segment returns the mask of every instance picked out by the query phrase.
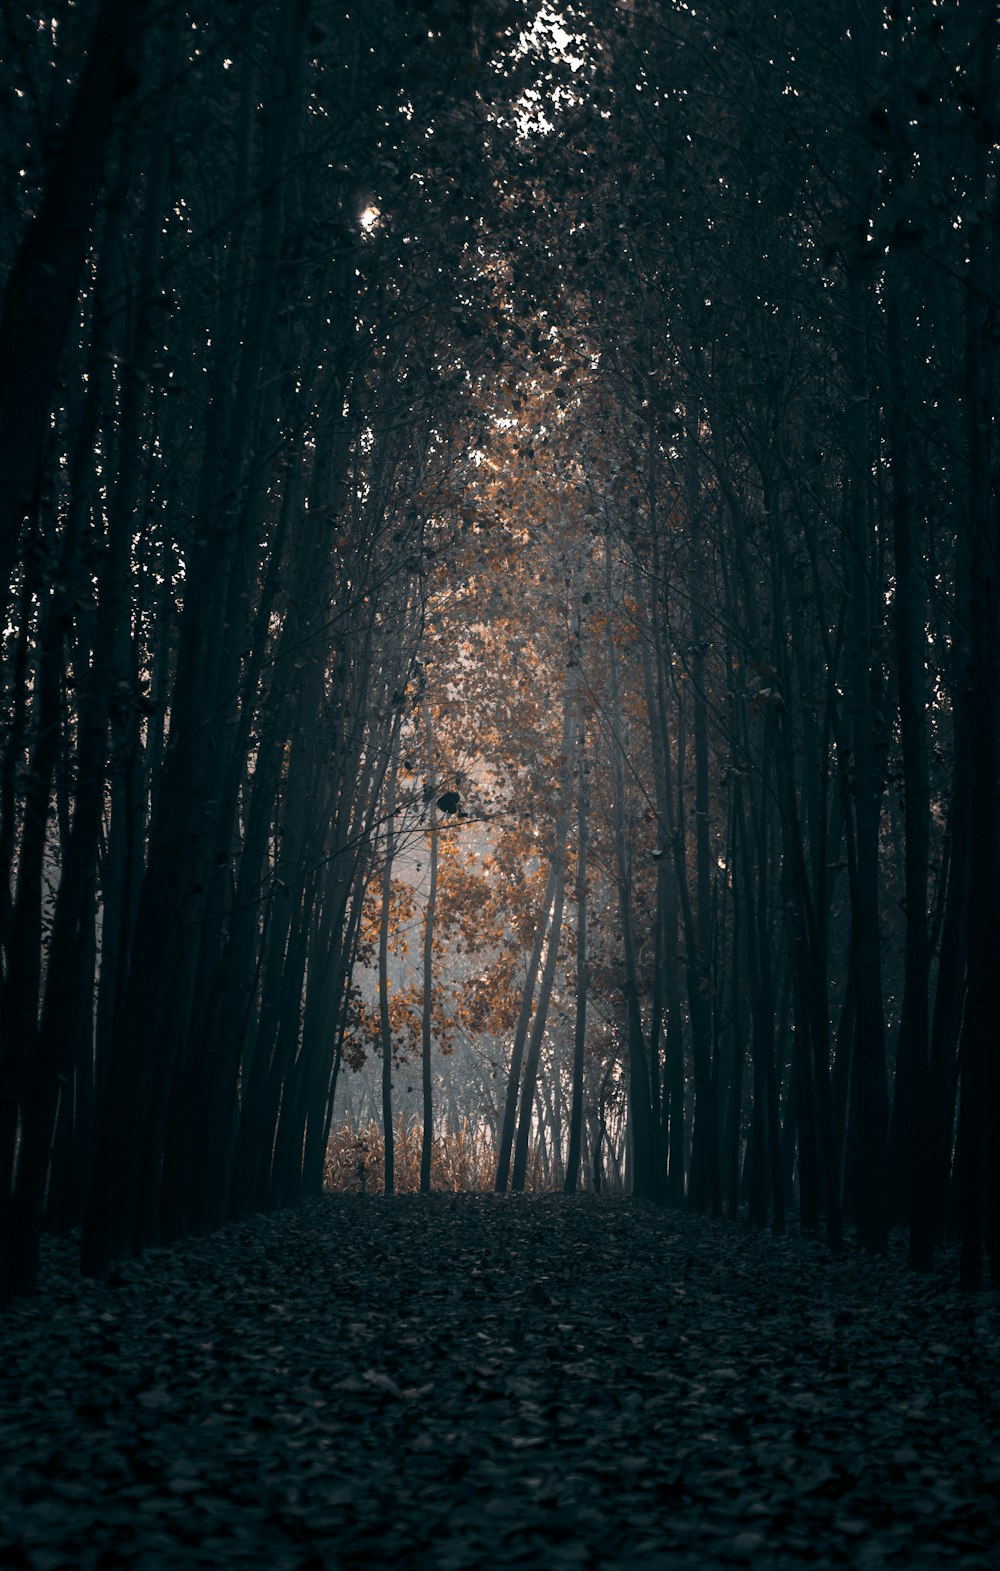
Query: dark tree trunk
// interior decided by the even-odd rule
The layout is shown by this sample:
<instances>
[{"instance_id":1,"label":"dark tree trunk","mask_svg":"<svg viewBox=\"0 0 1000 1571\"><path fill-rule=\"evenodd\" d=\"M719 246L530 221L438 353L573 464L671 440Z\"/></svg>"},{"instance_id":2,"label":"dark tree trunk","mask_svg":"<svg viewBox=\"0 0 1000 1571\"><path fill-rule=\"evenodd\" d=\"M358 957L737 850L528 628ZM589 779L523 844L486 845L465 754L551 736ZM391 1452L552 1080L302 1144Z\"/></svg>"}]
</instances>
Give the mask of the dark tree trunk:
<instances>
[{"instance_id":1,"label":"dark tree trunk","mask_svg":"<svg viewBox=\"0 0 1000 1571\"><path fill-rule=\"evenodd\" d=\"M857 1227L861 1247L872 1253L884 1253L889 1245L885 1201L885 1153L887 1098L881 956L879 847L882 787L876 757L875 721L872 691L876 653L872 614L873 584L873 552L867 508L866 439L867 380L862 354L865 329L860 300L859 262L850 277L851 315L848 339L853 402L850 415L851 472L847 476L851 606L849 643L854 787L853 801L844 806L854 816L853 856L849 850L852 916L851 957L856 1013L854 1064L858 1137Z\"/></svg>"},{"instance_id":2,"label":"dark tree trunk","mask_svg":"<svg viewBox=\"0 0 1000 1571\"><path fill-rule=\"evenodd\" d=\"M557 879L557 870L554 862L550 869L522 991L521 1005L513 1042L500 1141L495 1187L502 1194L507 1189L515 1130L518 1094L520 1086L522 1065L535 992Z\"/></svg>"},{"instance_id":3,"label":"dark tree trunk","mask_svg":"<svg viewBox=\"0 0 1000 1571\"><path fill-rule=\"evenodd\" d=\"M923 589L924 557L915 530L910 490L909 427L901 337L902 262L891 259L887 277L886 321L890 394L893 538L895 563L894 628L904 780L905 886L906 935L904 980L893 1103L887 1151L890 1219L910 1221L910 1265L917 1270L929 1270L933 1262L929 1180L930 1123L928 1105L929 1049L928 975L930 958L927 909L930 825L930 795L926 703L926 597Z\"/></svg>"},{"instance_id":4,"label":"dark tree trunk","mask_svg":"<svg viewBox=\"0 0 1000 1571\"><path fill-rule=\"evenodd\" d=\"M429 710L425 704L423 718L428 761L428 784L430 795L428 837L429 841L429 883L424 915L423 946L423 993L421 1015L421 1057L422 1131L420 1181L420 1193L429 1193L431 1186L431 1161L433 1146L432 1020L434 939L437 895L438 869L437 785L434 758L434 742Z\"/></svg>"},{"instance_id":5,"label":"dark tree trunk","mask_svg":"<svg viewBox=\"0 0 1000 1571\"><path fill-rule=\"evenodd\" d=\"M391 907L393 865L395 853L395 828L394 821L399 742L397 729L392 738L392 756L389 768L383 844L383 863L378 954L378 1001L382 1073L381 1077L384 1156L384 1191L387 1196L394 1194L394 1135L392 1113L392 1070L393 1054L392 1031L389 1009L388 947Z\"/></svg>"},{"instance_id":6,"label":"dark tree trunk","mask_svg":"<svg viewBox=\"0 0 1000 1571\"><path fill-rule=\"evenodd\" d=\"M576 933L575 953L576 985L569 1141L564 1186L565 1193L576 1193L582 1150L587 1003L589 980L587 956L587 859L589 838L587 772L584 717L578 711L576 759L577 781L577 858L575 891Z\"/></svg>"},{"instance_id":7,"label":"dark tree trunk","mask_svg":"<svg viewBox=\"0 0 1000 1571\"><path fill-rule=\"evenodd\" d=\"M521 1192L525 1185L532 1114L541 1050L559 955L564 901L566 846L568 823L565 813L561 813L556 828L556 845L554 853L554 882L551 917L548 927L546 956L525 1056L523 1080L511 1178L511 1191Z\"/></svg>"}]
</instances>

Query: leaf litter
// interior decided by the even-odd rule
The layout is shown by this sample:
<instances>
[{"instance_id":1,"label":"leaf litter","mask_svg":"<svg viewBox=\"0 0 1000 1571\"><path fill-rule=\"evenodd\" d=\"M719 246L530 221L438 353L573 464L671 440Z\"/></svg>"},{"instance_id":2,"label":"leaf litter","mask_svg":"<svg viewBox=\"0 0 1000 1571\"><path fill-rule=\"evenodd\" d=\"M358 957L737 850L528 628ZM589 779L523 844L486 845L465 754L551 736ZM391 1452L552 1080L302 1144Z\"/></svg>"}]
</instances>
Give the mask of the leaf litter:
<instances>
[{"instance_id":1,"label":"leaf litter","mask_svg":"<svg viewBox=\"0 0 1000 1571\"><path fill-rule=\"evenodd\" d=\"M995 1297L963 1298L953 1287L953 1260L929 1278L907 1274L901 1245L885 1260L828 1256L820 1245L622 1200L541 1196L438 1195L426 1197L331 1196L146 1255L96 1283L79 1277L71 1243L47 1240L40 1295L0 1316L0 1566L38 1571L100 1571L265 1566L278 1571L506 1567L591 1571L725 1567L1000 1568L1000 1310Z\"/></svg>"}]
</instances>

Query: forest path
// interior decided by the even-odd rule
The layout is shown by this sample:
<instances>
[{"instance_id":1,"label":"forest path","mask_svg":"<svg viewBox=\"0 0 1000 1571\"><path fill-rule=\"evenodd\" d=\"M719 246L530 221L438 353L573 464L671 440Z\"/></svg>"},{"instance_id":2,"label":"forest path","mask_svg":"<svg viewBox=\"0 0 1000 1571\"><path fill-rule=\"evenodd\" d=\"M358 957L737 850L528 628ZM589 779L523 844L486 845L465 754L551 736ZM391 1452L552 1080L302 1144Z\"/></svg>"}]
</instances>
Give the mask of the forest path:
<instances>
[{"instance_id":1,"label":"forest path","mask_svg":"<svg viewBox=\"0 0 1000 1571\"><path fill-rule=\"evenodd\" d=\"M70 1245L49 1243L40 1297L14 1305L0 1321L0 1566L46 1571L268 1566L276 1571L459 1571L498 1566L632 1571L720 1566L997 1567L1000 1538L1000 1311L994 1299L962 1300L952 1288L953 1263L930 1281L909 1278L900 1261L828 1260L820 1247L626 1202L536 1197L437 1196L429 1198L331 1197L150 1255L99 1284L78 1279Z\"/></svg>"}]
</instances>

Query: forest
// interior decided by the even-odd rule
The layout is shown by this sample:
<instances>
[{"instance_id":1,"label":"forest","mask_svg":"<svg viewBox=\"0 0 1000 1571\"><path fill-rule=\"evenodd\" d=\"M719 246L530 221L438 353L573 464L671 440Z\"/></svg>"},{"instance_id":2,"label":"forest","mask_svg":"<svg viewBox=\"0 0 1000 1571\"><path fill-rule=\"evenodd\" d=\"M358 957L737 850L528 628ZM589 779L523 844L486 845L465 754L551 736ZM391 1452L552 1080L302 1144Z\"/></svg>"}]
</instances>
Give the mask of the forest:
<instances>
[{"instance_id":1,"label":"forest","mask_svg":"<svg viewBox=\"0 0 1000 1571\"><path fill-rule=\"evenodd\" d=\"M765 6L426 0L338 9L318 0L4 7L1 331L3 697L0 772L2 1296L32 1291L42 1234L81 1231L85 1272L322 1190L341 1089L367 1062L382 1187L393 1191L395 1143L410 1140L427 1190L433 1150L467 1130L490 1187L600 1188L802 1231L884 1253L891 1227L907 1227L911 1266L927 1271L942 1240L958 1237L963 1288L1000 1274L1000 1065L994 988L999 920L996 19L989 4ZM404 1080L416 1083L412 1119L393 1120Z\"/></svg>"},{"instance_id":2,"label":"forest","mask_svg":"<svg viewBox=\"0 0 1000 1571\"><path fill-rule=\"evenodd\" d=\"M0 685L0 1492L22 1503L0 1530L0 1564L44 1570L192 1565L653 1568L732 1564L996 1565L996 1298L1000 1282L1000 509L998 502L1000 19L992 0L698 0L11 0L0 8ZM297 1468L312 1433L308 1480L262 1488L250 1452L270 1441ZM76 1473L74 1425L101 1431L101 1487ZM151 1501L141 1539L120 1501ZM502 1502L513 1478L525 1515L510 1527ZM170 1428L204 1404L199 1440Z\"/></svg>"}]
</instances>

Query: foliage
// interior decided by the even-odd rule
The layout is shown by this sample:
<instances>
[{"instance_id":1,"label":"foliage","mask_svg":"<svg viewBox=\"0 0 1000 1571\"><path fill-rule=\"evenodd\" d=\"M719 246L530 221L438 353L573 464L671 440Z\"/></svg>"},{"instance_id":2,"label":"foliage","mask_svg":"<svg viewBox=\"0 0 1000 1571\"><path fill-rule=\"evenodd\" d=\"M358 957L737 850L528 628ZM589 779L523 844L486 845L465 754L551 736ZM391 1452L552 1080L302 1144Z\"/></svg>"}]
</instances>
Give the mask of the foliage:
<instances>
[{"instance_id":1,"label":"foliage","mask_svg":"<svg viewBox=\"0 0 1000 1571\"><path fill-rule=\"evenodd\" d=\"M436 1192L461 1193L486 1193L493 1189L496 1167L495 1143L482 1127L471 1126L466 1118L457 1130L448 1124L434 1137L431 1161L431 1188ZM383 1183L383 1139L380 1127L373 1120L363 1129L345 1123L330 1134L323 1186L328 1193L350 1194L359 1193L379 1194ZM419 1193L421 1149L418 1126L401 1112L394 1123L394 1184L397 1194ZM552 1186L546 1184L537 1155L529 1170L528 1191L543 1192Z\"/></svg>"}]
</instances>

